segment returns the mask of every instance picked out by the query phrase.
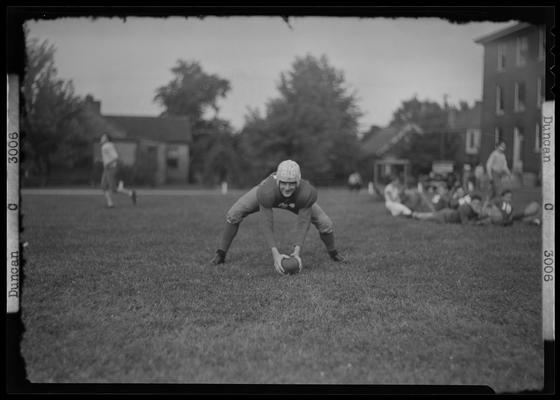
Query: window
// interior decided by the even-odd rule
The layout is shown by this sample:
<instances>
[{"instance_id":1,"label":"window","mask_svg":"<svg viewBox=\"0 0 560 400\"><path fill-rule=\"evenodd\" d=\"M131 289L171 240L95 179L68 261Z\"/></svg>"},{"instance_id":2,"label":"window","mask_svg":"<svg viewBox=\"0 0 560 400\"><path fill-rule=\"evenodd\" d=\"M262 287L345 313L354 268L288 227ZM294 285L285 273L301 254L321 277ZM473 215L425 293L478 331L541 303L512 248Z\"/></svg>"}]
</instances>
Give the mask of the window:
<instances>
[{"instance_id":1,"label":"window","mask_svg":"<svg viewBox=\"0 0 560 400\"><path fill-rule=\"evenodd\" d=\"M168 146L167 148L166 163L167 167L171 169L177 169L179 166L179 151L177 147L175 146Z\"/></svg>"},{"instance_id":2,"label":"window","mask_svg":"<svg viewBox=\"0 0 560 400\"><path fill-rule=\"evenodd\" d=\"M166 164L168 168L174 169L178 168L178 161L177 159L169 158L166 160Z\"/></svg>"},{"instance_id":3,"label":"window","mask_svg":"<svg viewBox=\"0 0 560 400\"><path fill-rule=\"evenodd\" d=\"M501 116L504 112L503 90L500 86L496 86L496 114Z\"/></svg>"},{"instance_id":4,"label":"window","mask_svg":"<svg viewBox=\"0 0 560 400\"><path fill-rule=\"evenodd\" d=\"M502 128L500 127L495 127L494 138L495 143L493 144L497 145L503 138Z\"/></svg>"},{"instance_id":5,"label":"window","mask_svg":"<svg viewBox=\"0 0 560 400\"><path fill-rule=\"evenodd\" d=\"M535 133L534 150L537 154L538 153L541 151L541 127L539 122L537 122L536 124Z\"/></svg>"},{"instance_id":6,"label":"window","mask_svg":"<svg viewBox=\"0 0 560 400\"><path fill-rule=\"evenodd\" d=\"M523 153L524 131L523 127L519 126L515 126L513 132L513 143L512 166L513 171L523 171Z\"/></svg>"},{"instance_id":7,"label":"window","mask_svg":"<svg viewBox=\"0 0 560 400\"><path fill-rule=\"evenodd\" d=\"M517 82L515 83L514 92L514 110L517 111L524 111L525 109L525 84L522 82Z\"/></svg>"},{"instance_id":8,"label":"window","mask_svg":"<svg viewBox=\"0 0 560 400\"><path fill-rule=\"evenodd\" d=\"M544 91L545 86L543 77L539 76L537 78L537 107L541 108L544 101L545 94Z\"/></svg>"},{"instance_id":9,"label":"window","mask_svg":"<svg viewBox=\"0 0 560 400\"><path fill-rule=\"evenodd\" d=\"M468 129L466 133L466 148L465 150L466 154L478 154L480 147L480 138L481 134L479 129Z\"/></svg>"},{"instance_id":10,"label":"window","mask_svg":"<svg viewBox=\"0 0 560 400\"><path fill-rule=\"evenodd\" d=\"M519 66L524 66L526 63L528 48L528 40L526 36L522 36L524 37L518 37L516 43L516 65Z\"/></svg>"},{"instance_id":11,"label":"window","mask_svg":"<svg viewBox=\"0 0 560 400\"><path fill-rule=\"evenodd\" d=\"M543 61L545 57L545 32L544 28L539 28L538 31L538 42L537 57L538 61Z\"/></svg>"},{"instance_id":12,"label":"window","mask_svg":"<svg viewBox=\"0 0 560 400\"><path fill-rule=\"evenodd\" d=\"M497 51L497 69L498 71L502 71L505 69L506 65L506 45L504 44L498 44Z\"/></svg>"}]
</instances>

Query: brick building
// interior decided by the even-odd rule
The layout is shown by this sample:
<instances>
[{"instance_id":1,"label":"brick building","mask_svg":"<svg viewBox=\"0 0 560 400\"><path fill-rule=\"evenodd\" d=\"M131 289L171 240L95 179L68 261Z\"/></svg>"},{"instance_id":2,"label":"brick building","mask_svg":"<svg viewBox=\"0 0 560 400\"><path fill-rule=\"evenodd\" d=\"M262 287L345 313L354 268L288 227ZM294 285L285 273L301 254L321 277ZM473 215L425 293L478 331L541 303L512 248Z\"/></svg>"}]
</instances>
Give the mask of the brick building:
<instances>
[{"instance_id":1,"label":"brick building","mask_svg":"<svg viewBox=\"0 0 560 400\"><path fill-rule=\"evenodd\" d=\"M485 161L499 140L504 140L507 146L506 155L510 167L522 183L534 182L536 178L541 176L541 108L544 101L545 87L545 27L523 23L519 23L512 26L477 39L474 41L484 47L483 76L483 90L481 116L481 134L480 153L481 159Z\"/></svg>"}]
</instances>

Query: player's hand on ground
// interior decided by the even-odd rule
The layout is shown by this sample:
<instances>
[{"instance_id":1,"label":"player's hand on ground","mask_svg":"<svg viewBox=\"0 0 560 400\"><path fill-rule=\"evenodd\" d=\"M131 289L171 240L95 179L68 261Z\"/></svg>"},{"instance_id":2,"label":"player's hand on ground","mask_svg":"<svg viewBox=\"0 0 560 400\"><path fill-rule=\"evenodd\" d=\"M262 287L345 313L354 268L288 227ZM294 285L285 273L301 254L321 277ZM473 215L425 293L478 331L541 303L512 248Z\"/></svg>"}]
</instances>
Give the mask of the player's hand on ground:
<instances>
[{"instance_id":1,"label":"player's hand on ground","mask_svg":"<svg viewBox=\"0 0 560 400\"><path fill-rule=\"evenodd\" d=\"M283 275L285 274L285 272L281 264L282 264L282 259L287 258L289 258L290 257L284 254L279 254L274 256L274 266L277 272Z\"/></svg>"},{"instance_id":2,"label":"player's hand on ground","mask_svg":"<svg viewBox=\"0 0 560 400\"><path fill-rule=\"evenodd\" d=\"M294 248L293 252L290 255L290 256L296 258L298 261L299 265L299 269L301 272L302 268L302 261L300 256L301 246L299 245L295 245Z\"/></svg>"}]
</instances>

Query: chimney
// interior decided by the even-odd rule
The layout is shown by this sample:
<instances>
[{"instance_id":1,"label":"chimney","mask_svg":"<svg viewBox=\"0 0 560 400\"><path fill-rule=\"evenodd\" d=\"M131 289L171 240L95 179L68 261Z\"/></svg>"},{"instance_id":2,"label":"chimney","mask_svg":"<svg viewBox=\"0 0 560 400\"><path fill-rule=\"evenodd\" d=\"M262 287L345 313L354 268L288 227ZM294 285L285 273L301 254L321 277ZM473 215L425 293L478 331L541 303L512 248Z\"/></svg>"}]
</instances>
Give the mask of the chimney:
<instances>
[{"instance_id":1,"label":"chimney","mask_svg":"<svg viewBox=\"0 0 560 400\"><path fill-rule=\"evenodd\" d=\"M87 107L93 112L99 115L101 115L101 101L95 100L93 96L89 95L88 94L85 98L85 102Z\"/></svg>"}]
</instances>

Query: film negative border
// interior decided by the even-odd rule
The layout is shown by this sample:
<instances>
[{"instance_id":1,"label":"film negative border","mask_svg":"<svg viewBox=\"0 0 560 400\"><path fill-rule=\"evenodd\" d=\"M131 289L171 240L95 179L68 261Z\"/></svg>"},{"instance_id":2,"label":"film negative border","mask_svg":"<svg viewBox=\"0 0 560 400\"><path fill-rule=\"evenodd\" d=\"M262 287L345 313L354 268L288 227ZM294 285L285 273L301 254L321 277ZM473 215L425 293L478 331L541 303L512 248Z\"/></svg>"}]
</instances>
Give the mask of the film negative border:
<instances>
[{"instance_id":1,"label":"film negative border","mask_svg":"<svg viewBox=\"0 0 560 400\"><path fill-rule=\"evenodd\" d=\"M7 288L6 292L7 296L7 313L18 313L20 306L20 296L21 280L20 261L19 238L19 209L20 205L19 190L20 141L19 122L19 77L14 74L7 75L7 279L6 277Z\"/></svg>"},{"instance_id":2,"label":"film negative border","mask_svg":"<svg viewBox=\"0 0 560 400\"><path fill-rule=\"evenodd\" d=\"M543 197L542 208L542 238L543 242L542 255L542 267L543 291L542 295L543 303L543 338L546 342L555 340L555 241L555 143L554 139L555 135L555 101L548 101L543 104L542 113L542 173L543 177L542 182L542 193Z\"/></svg>"}]
</instances>

